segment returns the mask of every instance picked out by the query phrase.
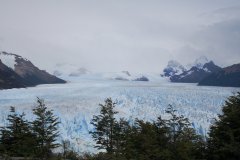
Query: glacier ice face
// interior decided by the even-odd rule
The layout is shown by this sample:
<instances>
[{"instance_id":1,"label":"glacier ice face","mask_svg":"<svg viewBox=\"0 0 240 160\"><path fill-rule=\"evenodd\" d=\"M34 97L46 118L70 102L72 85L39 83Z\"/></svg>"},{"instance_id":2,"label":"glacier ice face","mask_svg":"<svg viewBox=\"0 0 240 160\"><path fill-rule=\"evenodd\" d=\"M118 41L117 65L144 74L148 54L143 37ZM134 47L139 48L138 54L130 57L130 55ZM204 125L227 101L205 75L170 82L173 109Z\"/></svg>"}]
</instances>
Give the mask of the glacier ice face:
<instances>
[{"instance_id":1,"label":"glacier ice face","mask_svg":"<svg viewBox=\"0 0 240 160\"><path fill-rule=\"evenodd\" d=\"M206 135L210 124L212 123L212 119L216 117L221 111L221 107L228 96L232 95L232 92L236 92L239 88L205 87L196 86L196 84L183 84L179 83L175 84L166 82L165 80L160 81L151 81L147 83L143 82L123 81L117 81L102 79L87 76L77 79L73 83L62 84L40 85L36 87L24 89L20 89L0 90L0 115L1 113L0 123L1 127L6 124L5 118L9 112L9 106L15 106L17 111L27 113L27 118L31 120L34 118L31 113L31 111L36 104L36 97L44 98L46 103L49 108L54 110L54 112L60 119L61 123L59 127L61 134L59 140L66 139L70 140L74 148L79 152L97 152L94 148L94 143L89 132L94 128L89 124L93 116L99 113L100 109L98 106L99 103L103 103L105 98L112 97L117 103L116 111L117 109L119 112L118 117L125 117L131 120L138 118L151 121L156 119L160 115L166 118L165 110L169 103L172 105L178 110L178 114L184 115L185 117L189 118L193 125L200 134Z\"/></svg>"}]
</instances>

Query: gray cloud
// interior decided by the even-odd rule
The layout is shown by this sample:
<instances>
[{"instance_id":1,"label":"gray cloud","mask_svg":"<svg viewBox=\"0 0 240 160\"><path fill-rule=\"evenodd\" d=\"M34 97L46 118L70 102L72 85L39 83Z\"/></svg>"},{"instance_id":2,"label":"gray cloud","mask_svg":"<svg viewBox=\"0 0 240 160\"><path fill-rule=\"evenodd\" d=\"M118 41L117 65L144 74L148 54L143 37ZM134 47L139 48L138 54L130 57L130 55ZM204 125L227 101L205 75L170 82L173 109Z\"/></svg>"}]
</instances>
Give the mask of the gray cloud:
<instances>
[{"instance_id":1,"label":"gray cloud","mask_svg":"<svg viewBox=\"0 0 240 160\"><path fill-rule=\"evenodd\" d=\"M101 1L95 0L74 0L70 1L62 0L43 0L39 1L21 0L4 1L0 0L0 49L22 55L31 60L43 69L51 69L56 63L67 63L76 64L87 68L94 71L114 71L127 70L141 72L160 72L169 59L177 59L187 63L193 61L193 59L201 55L206 55L217 62L224 66L232 63L239 62L240 58L239 53L240 49L238 44L239 40L239 13L239 0L214 0L210 1L186 0L181 1L177 0L164 1L160 0L134 0L130 1L126 0L119 1L115 0L105 0Z\"/></svg>"},{"instance_id":2,"label":"gray cloud","mask_svg":"<svg viewBox=\"0 0 240 160\"><path fill-rule=\"evenodd\" d=\"M240 17L237 16L240 11L240 6L235 6L237 7L221 8L211 13L213 17L218 17L214 23L207 25L203 27L197 32L192 35L188 40L188 44L183 47L179 49L180 56L187 55L190 57L195 57L199 55L205 55L211 59L212 59L218 64L222 66L226 66L230 65L234 63L240 63ZM211 14L209 13L206 15L210 16ZM220 19L218 15L222 15Z\"/></svg>"}]
</instances>

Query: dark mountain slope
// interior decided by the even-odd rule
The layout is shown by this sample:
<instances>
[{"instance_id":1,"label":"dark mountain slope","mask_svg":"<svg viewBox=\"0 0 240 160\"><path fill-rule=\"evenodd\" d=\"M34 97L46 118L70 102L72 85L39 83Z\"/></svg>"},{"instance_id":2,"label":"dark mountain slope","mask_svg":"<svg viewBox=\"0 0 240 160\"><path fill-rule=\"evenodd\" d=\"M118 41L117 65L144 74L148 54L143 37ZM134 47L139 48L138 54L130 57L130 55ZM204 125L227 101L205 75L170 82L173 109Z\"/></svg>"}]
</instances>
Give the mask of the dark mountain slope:
<instances>
[{"instance_id":1,"label":"dark mountain slope","mask_svg":"<svg viewBox=\"0 0 240 160\"><path fill-rule=\"evenodd\" d=\"M25 87L33 86L41 84L46 84L63 83L67 83L63 80L58 78L57 77L50 74L43 70L41 70L34 65L28 60L18 55L10 53L2 52L0 52L0 61L1 59L0 68L0 89L20 88Z\"/></svg>"},{"instance_id":2,"label":"dark mountain slope","mask_svg":"<svg viewBox=\"0 0 240 160\"><path fill-rule=\"evenodd\" d=\"M23 79L11 69L7 67L7 66L3 64L1 60L0 61L0 89L18 88L21 88L26 86L24 82L24 79Z\"/></svg>"},{"instance_id":3,"label":"dark mountain slope","mask_svg":"<svg viewBox=\"0 0 240 160\"><path fill-rule=\"evenodd\" d=\"M43 70L41 70L35 66L29 61L20 57L17 56L16 59L15 71L16 73L27 81L28 81L30 85L47 84L61 83L65 83L65 81L61 79L57 78L57 77L50 74Z\"/></svg>"},{"instance_id":4,"label":"dark mountain slope","mask_svg":"<svg viewBox=\"0 0 240 160\"><path fill-rule=\"evenodd\" d=\"M217 72L221 70L221 68L213 63L211 60L210 62L206 63L201 67L194 66L190 68L192 69L186 71L181 74L177 75L174 75L169 79L173 82L192 83L197 83L199 82L208 76L215 72Z\"/></svg>"},{"instance_id":5,"label":"dark mountain slope","mask_svg":"<svg viewBox=\"0 0 240 160\"><path fill-rule=\"evenodd\" d=\"M221 71L213 73L205 78L201 81L200 80L199 85L206 86L216 86L233 87L240 87L240 62L239 64L235 64L233 65L222 69Z\"/></svg>"}]
</instances>

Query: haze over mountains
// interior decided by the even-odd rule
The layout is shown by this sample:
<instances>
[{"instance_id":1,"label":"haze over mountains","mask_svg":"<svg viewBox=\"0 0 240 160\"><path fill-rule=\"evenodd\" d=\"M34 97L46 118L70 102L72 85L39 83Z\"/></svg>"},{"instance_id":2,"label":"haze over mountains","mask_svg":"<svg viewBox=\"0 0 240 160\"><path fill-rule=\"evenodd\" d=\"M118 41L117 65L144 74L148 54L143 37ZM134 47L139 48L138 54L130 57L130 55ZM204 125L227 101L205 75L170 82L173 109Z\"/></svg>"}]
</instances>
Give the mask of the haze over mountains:
<instances>
[{"instance_id":1,"label":"haze over mountains","mask_svg":"<svg viewBox=\"0 0 240 160\"><path fill-rule=\"evenodd\" d=\"M231 70L231 74L223 74L225 68L222 68L214 63L212 60L208 60L208 58L204 56L201 56L191 63L185 66L178 62L174 60L169 60L167 67L163 70L162 77L164 78L168 78L170 82L179 83L199 83L199 85L221 86L236 87L240 86L239 82L239 75L238 71L239 65L234 65L235 69ZM62 77L63 79L67 79L70 77L79 77L88 75L89 78L100 79L108 79L122 81L158 81L158 82L162 81L161 77L157 74L151 73L133 73L128 71L99 73L98 74L90 72L85 68L79 68L73 65L61 64L62 65L57 65L57 69L53 71L54 75ZM221 75L225 75L224 81L221 78L217 79L213 79L215 74ZM211 78L211 84L209 81ZM161 71L158 72L161 73ZM228 70L230 69L225 69Z\"/></svg>"},{"instance_id":2,"label":"haze over mountains","mask_svg":"<svg viewBox=\"0 0 240 160\"><path fill-rule=\"evenodd\" d=\"M9 53L5 52L0 52L0 88L2 89L19 88L40 85L38 84L45 84L64 83L68 80L71 81L75 79L81 78L83 76L88 76L89 79L107 79L123 81L156 81L160 82L164 78L169 78L170 82L179 83L199 83L199 85L218 86L236 87L240 87L240 64L236 64L225 68L221 68L212 61L206 58L208 57L202 56L197 59L191 64L185 66L178 62L174 60L169 60L167 67L163 71L162 75L150 73L131 73L127 71L103 73L93 73L85 68L69 64L57 64L54 70L50 74L44 70L41 70L33 64L28 60L16 54Z\"/></svg>"}]
</instances>

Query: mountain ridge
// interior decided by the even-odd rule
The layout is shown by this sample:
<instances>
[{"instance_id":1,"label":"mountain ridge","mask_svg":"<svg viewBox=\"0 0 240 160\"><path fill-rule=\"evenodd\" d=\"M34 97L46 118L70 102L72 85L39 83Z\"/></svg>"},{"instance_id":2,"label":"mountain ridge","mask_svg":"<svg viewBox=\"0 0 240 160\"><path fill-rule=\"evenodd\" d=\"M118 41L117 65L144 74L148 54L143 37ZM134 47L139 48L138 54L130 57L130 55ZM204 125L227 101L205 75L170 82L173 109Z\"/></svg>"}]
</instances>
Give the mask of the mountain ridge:
<instances>
[{"instance_id":1,"label":"mountain ridge","mask_svg":"<svg viewBox=\"0 0 240 160\"><path fill-rule=\"evenodd\" d=\"M198 66L194 66L190 69L179 75L174 75L170 77L170 80L173 82L193 83L197 83L199 82L206 77L212 73L220 71L222 69L219 66L215 65L213 61L211 61L209 62L204 64L200 67Z\"/></svg>"},{"instance_id":2,"label":"mountain ridge","mask_svg":"<svg viewBox=\"0 0 240 160\"><path fill-rule=\"evenodd\" d=\"M240 87L240 63L236 64L234 64L230 66L226 67L222 69L218 72L213 73L202 80L200 81L198 85L203 86L215 86L232 87Z\"/></svg>"},{"instance_id":3,"label":"mountain ridge","mask_svg":"<svg viewBox=\"0 0 240 160\"><path fill-rule=\"evenodd\" d=\"M221 67L215 65L213 61L209 60L204 56L201 56L194 61L194 63L185 67L178 62L173 60L169 61L167 66L163 71L163 76L168 77L169 77L170 81L173 82L192 83L197 83L209 75L214 72L217 72L221 70ZM174 62L176 63L171 63Z\"/></svg>"},{"instance_id":4,"label":"mountain ridge","mask_svg":"<svg viewBox=\"0 0 240 160\"><path fill-rule=\"evenodd\" d=\"M65 83L67 82L50 74L44 70L41 70L37 67L30 61L25 58L24 58L19 55L11 53L4 52L0 52L1 67L0 74L1 74L0 79L1 82L0 89L4 89L19 88L34 86L41 84Z\"/></svg>"}]
</instances>

